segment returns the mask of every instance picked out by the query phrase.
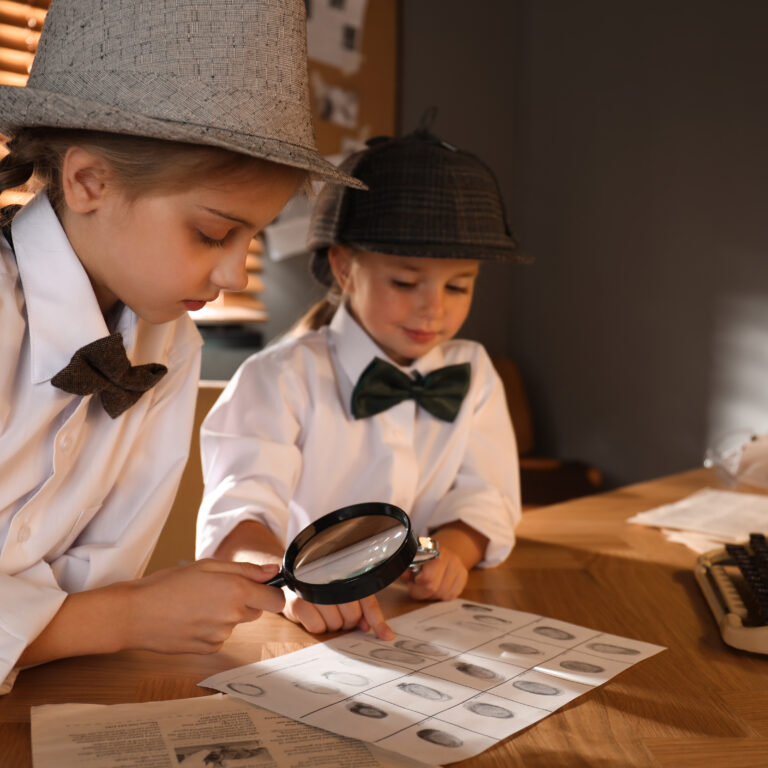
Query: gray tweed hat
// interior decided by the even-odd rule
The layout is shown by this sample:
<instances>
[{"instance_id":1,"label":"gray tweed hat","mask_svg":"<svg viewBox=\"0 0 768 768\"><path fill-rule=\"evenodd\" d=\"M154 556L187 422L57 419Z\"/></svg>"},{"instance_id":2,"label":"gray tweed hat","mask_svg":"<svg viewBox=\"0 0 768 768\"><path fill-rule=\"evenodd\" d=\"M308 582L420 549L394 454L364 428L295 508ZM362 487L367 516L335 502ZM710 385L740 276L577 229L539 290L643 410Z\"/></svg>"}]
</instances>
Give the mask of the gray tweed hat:
<instances>
[{"instance_id":1,"label":"gray tweed hat","mask_svg":"<svg viewBox=\"0 0 768 768\"><path fill-rule=\"evenodd\" d=\"M327 286L333 282L328 260L328 247L333 244L345 244L376 252L403 256L515 261L527 263L531 259L520 254L505 215L502 197L494 174L481 160L442 141L427 130L420 130L400 138L378 138L369 140L367 148L346 158L339 167L366 183L371 191L363 192L324 185L315 204L308 239L308 248L311 253L310 267L316 279Z\"/></svg>"},{"instance_id":2,"label":"gray tweed hat","mask_svg":"<svg viewBox=\"0 0 768 768\"><path fill-rule=\"evenodd\" d=\"M39 126L95 130L213 146L305 169L321 178L360 187L358 182L318 155L311 121L306 60L306 22L304 0L54 0L47 16L26 87L0 86L0 132L10 138L22 127Z\"/></svg>"}]
</instances>

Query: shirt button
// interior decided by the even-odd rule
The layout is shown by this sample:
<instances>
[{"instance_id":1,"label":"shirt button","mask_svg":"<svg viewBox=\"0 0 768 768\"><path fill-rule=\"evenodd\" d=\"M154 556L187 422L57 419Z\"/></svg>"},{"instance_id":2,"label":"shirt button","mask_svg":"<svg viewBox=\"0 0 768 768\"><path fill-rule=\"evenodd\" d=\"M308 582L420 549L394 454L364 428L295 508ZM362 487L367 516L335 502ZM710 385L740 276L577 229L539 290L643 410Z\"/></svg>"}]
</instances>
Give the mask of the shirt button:
<instances>
[{"instance_id":1,"label":"shirt button","mask_svg":"<svg viewBox=\"0 0 768 768\"><path fill-rule=\"evenodd\" d=\"M23 525L18 531L17 538L18 542L22 543L26 541L30 538L31 533L31 529L27 525Z\"/></svg>"}]
</instances>

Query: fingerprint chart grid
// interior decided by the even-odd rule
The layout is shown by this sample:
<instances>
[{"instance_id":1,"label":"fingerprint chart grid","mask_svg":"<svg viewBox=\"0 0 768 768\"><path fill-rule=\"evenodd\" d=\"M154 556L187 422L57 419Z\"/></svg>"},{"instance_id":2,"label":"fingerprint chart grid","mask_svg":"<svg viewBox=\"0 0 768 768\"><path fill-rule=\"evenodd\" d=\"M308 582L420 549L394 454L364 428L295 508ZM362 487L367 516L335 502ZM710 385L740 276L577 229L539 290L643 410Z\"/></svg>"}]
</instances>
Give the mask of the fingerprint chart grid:
<instances>
[{"instance_id":1,"label":"fingerprint chart grid","mask_svg":"<svg viewBox=\"0 0 768 768\"><path fill-rule=\"evenodd\" d=\"M660 652L664 647L524 612L459 599L427 606L389 621L396 638L386 642L358 631L284 655L217 674L199 683L316 727L367 742L434 766L472 757L530 725L638 663Z\"/></svg>"}]
</instances>

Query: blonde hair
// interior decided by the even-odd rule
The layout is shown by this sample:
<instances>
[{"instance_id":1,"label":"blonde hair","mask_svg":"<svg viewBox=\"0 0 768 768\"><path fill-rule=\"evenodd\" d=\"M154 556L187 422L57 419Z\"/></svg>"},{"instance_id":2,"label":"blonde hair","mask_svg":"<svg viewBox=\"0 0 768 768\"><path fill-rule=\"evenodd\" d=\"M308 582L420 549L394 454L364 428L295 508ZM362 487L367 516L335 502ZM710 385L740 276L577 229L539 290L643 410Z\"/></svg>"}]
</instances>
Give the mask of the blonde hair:
<instances>
[{"instance_id":1,"label":"blonde hair","mask_svg":"<svg viewBox=\"0 0 768 768\"><path fill-rule=\"evenodd\" d=\"M298 336L305 332L318 330L324 326L329 325L343 300L343 291L332 270L330 270L332 282L324 298L314 304L295 324L290 331L290 335ZM332 247L345 248L353 259L358 259L364 253L363 249L353 245L334 243Z\"/></svg>"},{"instance_id":2,"label":"blonde hair","mask_svg":"<svg viewBox=\"0 0 768 768\"><path fill-rule=\"evenodd\" d=\"M31 192L46 191L54 209L59 213L65 203L60 175L64 157L69 147L78 146L99 155L110 165L118 185L130 202L150 193L178 191L204 178L245 178L268 167L280 167L307 181L307 171L212 146L167 141L158 139L94 131L47 128L25 128L6 143L7 154L0 161L0 193L21 186Z\"/></svg>"}]
</instances>

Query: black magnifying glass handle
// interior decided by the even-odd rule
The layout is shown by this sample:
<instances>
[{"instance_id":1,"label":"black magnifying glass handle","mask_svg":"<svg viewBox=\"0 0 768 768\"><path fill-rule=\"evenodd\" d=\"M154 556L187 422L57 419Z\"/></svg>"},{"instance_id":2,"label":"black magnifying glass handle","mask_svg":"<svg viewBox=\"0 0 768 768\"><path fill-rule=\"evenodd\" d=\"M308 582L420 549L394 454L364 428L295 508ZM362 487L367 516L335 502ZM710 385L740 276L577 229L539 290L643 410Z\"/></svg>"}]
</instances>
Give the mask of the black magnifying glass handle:
<instances>
[{"instance_id":1,"label":"black magnifying glass handle","mask_svg":"<svg viewBox=\"0 0 768 768\"><path fill-rule=\"evenodd\" d=\"M278 574L264 584L267 586L280 587L286 586L286 581L283 574L282 569Z\"/></svg>"}]
</instances>

